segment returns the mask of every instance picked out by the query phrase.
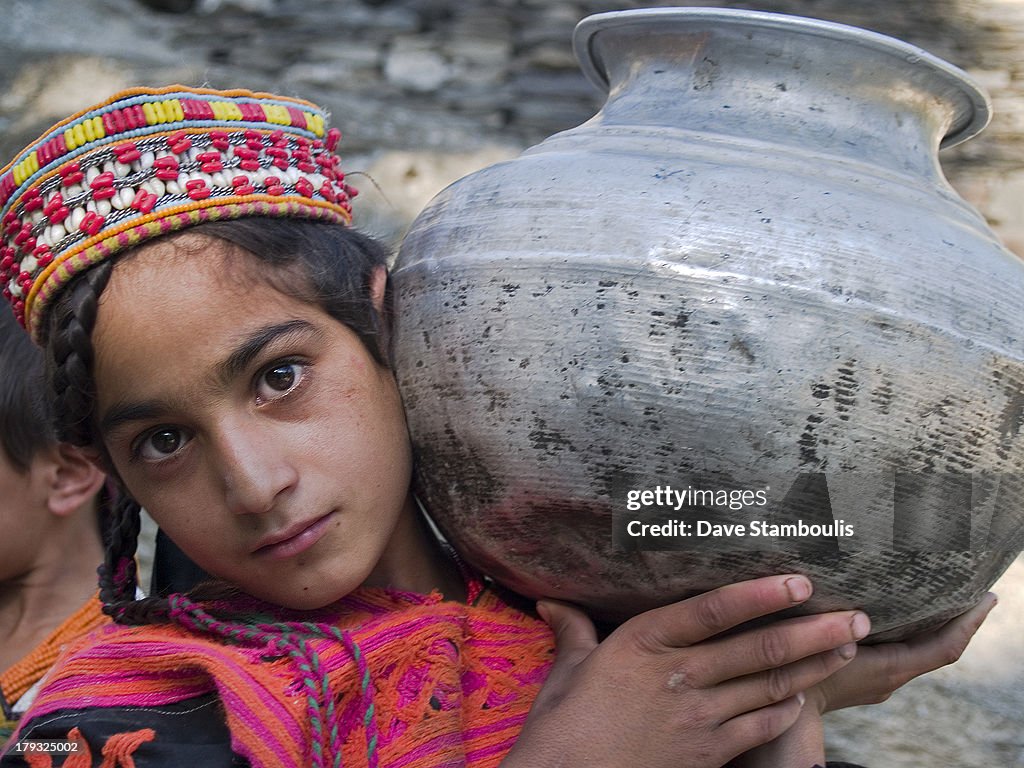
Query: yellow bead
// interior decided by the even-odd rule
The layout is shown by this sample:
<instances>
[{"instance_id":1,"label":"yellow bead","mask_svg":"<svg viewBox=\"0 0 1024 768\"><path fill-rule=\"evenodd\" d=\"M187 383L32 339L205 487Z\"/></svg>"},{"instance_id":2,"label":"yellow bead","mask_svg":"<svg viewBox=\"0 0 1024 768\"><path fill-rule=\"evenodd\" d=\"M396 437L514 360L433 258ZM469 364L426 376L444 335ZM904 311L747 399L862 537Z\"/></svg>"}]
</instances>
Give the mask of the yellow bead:
<instances>
[{"instance_id":1,"label":"yellow bead","mask_svg":"<svg viewBox=\"0 0 1024 768\"><path fill-rule=\"evenodd\" d=\"M220 120L224 120L225 110L225 106L224 102L218 101L212 101L211 105L213 109L215 119Z\"/></svg>"},{"instance_id":2,"label":"yellow bead","mask_svg":"<svg viewBox=\"0 0 1024 768\"><path fill-rule=\"evenodd\" d=\"M93 129L94 133L97 138L102 138L106 136L106 133L101 116L97 116L92 119L93 125Z\"/></svg>"},{"instance_id":3,"label":"yellow bead","mask_svg":"<svg viewBox=\"0 0 1024 768\"><path fill-rule=\"evenodd\" d=\"M22 163L18 163L13 169L13 174L14 180L16 184L20 185L25 179L24 169Z\"/></svg>"},{"instance_id":4,"label":"yellow bead","mask_svg":"<svg viewBox=\"0 0 1024 768\"><path fill-rule=\"evenodd\" d=\"M152 103L146 102L142 104L143 111L148 125L153 125L157 123L155 110L154 109Z\"/></svg>"},{"instance_id":5,"label":"yellow bead","mask_svg":"<svg viewBox=\"0 0 1024 768\"><path fill-rule=\"evenodd\" d=\"M184 120L184 112L180 100L176 99L172 99L165 102L165 113L168 113L172 115L174 121L180 121Z\"/></svg>"},{"instance_id":6,"label":"yellow bead","mask_svg":"<svg viewBox=\"0 0 1024 768\"><path fill-rule=\"evenodd\" d=\"M85 144L87 140L86 138L84 129L82 124L78 122L72 129L77 147Z\"/></svg>"},{"instance_id":7,"label":"yellow bead","mask_svg":"<svg viewBox=\"0 0 1024 768\"><path fill-rule=\"evenodd\" d=\"M35 174L39 169L39 162L38 157L34 152L25 161L28 167L29 175Z\"/></svg>"},{"instance_id":8,"label":"yellow bead","mask_svg":"<svg viewBox=\"0 0 1024 768\"><path fill-rule=\"evenodd\" d=\"M152 108L157 122L161 124L167 122L162 102L152 102Z\"/></svg>"},{"instance_id":9,"label":"yellow bead","mask_svg":"<svg viewBox=\"0 0 1024 768\"><path fill-rule=\"evenodd\" d=\"M83 130L84 135L87 141L94 141L96 138L93 128L93 125L91 119L86 119L81 123Z\"/></svg>"},{"instance_id":10,"label":"yellow bead","mask_svg":"<svg viewBox=\"0 0 1024 768\"><path fill-rule=\"evenodd\" d=\"M235 120L241 120L243 117L240 107L234 103L228 103L226 106L225 115L226 119Z\"/></svg>"},{"instance_id":11,"label":"yellow bead","mask_svg":"<svg viewBox=\"0 0 1024 768\"><path fill-rule=\"evenodd\" d=\"M78 146L75 142L73 130L69 128L65 130L63 135L64 137L66 147L69 151L74 149Z\"/></svg>"}]
</instances>

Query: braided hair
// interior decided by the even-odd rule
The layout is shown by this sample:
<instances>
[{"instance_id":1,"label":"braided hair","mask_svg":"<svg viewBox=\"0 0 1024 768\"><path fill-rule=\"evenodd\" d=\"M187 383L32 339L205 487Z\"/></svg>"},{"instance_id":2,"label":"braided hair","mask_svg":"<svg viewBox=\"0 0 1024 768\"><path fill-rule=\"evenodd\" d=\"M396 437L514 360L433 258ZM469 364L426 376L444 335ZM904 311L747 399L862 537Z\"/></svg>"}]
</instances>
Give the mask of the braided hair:
<instances>
[{"instance_id":1,"label":"braided hair","mask_svg":"<svg viewBox=\"0 0 1024 768\"><path fill-rule=\"evenodd\" d=\"M313 303L354 332L377 363L390 368L387 331L391 320L391 292L386 291L383 312L376 311L369 293L375 269L386 265L387 251L373 239L345 227L313 221L286 219L257 218L205 223L188 231L221 240L242 248L271 268L262 273L277 290L300 300ZM87 270L66 287L50 311L45 337L47 352L47 383L53 403L58 439L99 451L112 475L114 469L97 430L93 335L101 296L121 255ZM164 597L135 598L138 586L135 559L140 523L141 507L124 487L109 517L104 562L99 568L101 598L106 613L122 624L162 623L171 620L170 602ZM191 593L193 598L204 599L215 593L201 587Z\"/></svg>"}]
</instances>

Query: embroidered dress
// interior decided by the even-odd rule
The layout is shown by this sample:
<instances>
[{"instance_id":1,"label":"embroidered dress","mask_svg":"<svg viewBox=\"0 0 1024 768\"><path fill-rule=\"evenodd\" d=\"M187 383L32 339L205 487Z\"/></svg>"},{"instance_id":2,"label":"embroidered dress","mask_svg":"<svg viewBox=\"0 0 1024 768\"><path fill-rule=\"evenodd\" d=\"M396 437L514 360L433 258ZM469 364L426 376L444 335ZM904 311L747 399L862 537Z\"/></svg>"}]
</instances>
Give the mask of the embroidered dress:
<instances>
[{"instance_id":1,"label":"embroidered dress","mask_svg":"<svg viewBox=\"0 0 1024 768\"><path fill-rule=\"evenodd\" d=\"M198 707L204 719L226 722L231 752L255 767L306 768L311 765L495 767L511 747L548 672L554 651L551 629L478 585L471 585L469 605L444 601L439 594L423 595L368 588L357 590L339 603L315 614L283 611L244 597L176 617L176 624L136 627L110 626L77 647L53 673L24 720L18 738L88 738L82 710L121 713L123 728L116 735L108 728L63 765L96 766L116 752L139 767L175 764L175 755L162 751L160 718L153 720L154 711L182 713ZM61 757L45 763L8 754L2 765L60 765ZM196 747L189 745L171 749L180 756Z\"/></svg>"}]
</instances>

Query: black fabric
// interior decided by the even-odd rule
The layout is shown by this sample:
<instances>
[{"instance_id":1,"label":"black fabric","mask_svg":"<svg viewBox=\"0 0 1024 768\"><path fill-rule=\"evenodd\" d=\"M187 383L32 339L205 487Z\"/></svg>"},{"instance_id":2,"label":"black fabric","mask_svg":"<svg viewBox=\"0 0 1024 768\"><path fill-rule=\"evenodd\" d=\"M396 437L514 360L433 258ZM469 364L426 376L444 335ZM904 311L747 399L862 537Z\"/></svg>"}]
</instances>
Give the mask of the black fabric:
<instances>
[{"instance_id":1,"label":"black fabric","mask_svg":"<svg viewBox=\"0 0 1024 768\"><path fill-rule=\"evenodd\" d=\"M18 739L65 741L71 728L77 727L88 744L94 768L103 762L102 747L112 735L151 728L155 731L155 740L142 744L132 756L137 768L179 768L185 766L208 768L249 768L249 761L232 753L230 735L216 694L210 694L174 704L151 707L92 708L80 710L62 710L34 719L23 726ZM15 751L16 745L12 741L0 761L0 768L27 767L24 757ZM65 757L55 755L52 760L55 767L63 764Z\"/></svg>"},{"instance_id":2,"label":"black fabric","mask_svg":"<svg viewBox=\"0 0 1024 768\"><path fill-rule=\"evenodd\" d=\"M180 549L162 530L157 530L154 557L150 588L150 596L165 597L172 593L186 593L199 583L210 580L210 576L187 556Z\"/></svg>"}]
</instances>

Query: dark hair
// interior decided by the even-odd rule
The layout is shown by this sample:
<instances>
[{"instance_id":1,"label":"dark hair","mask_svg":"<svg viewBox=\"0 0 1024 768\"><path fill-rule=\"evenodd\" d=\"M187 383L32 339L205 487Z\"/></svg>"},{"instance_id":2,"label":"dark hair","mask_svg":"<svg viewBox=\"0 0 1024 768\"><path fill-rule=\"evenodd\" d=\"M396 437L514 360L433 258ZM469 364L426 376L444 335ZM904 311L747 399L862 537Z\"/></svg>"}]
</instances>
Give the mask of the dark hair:
<instances>
[{"instance_id":1,"label":"dark hair","mask_svg":"<svg viewBox=\"0 0 1024 768\"><path fill-rule=\"evenodd\" d=\"M201 224L186 231L232 243L272 268L260 274L277 289L300 300L315 303L329 315L352 330L379 364L389 368L388 330L391 317L390 289L385 292L384 312L378 313L369 294L375 269L386 266L388 252L374 240L351 229L334 224L295 219L251 218ZM94 447L106 454L96 429L92 334L101 294L120 255L83 273L65 288L50 312L47 337L47 379L53 400L59 438L77 445ZM135 553L140 523L140 506L124 491L112 517L100 580L100 595L107 613L122 623L146 623L167 619L168 604L165 598L152 597L136 601Z\"/></svg>"},{"instance_id":2,"label":"dark hair","mask_svg":"<svg viewBox=\"0 0 1024 768\"><path fill-rule=\"evenodd\" d=\"M0 311L0 422L0 445L11 464L20 471L27 472L33 459L38 452L51 446L56 442L49 405L45 395L43 375L43 354L17 322L9 306L5 301Z\"/></svg>"}]
</instances>

